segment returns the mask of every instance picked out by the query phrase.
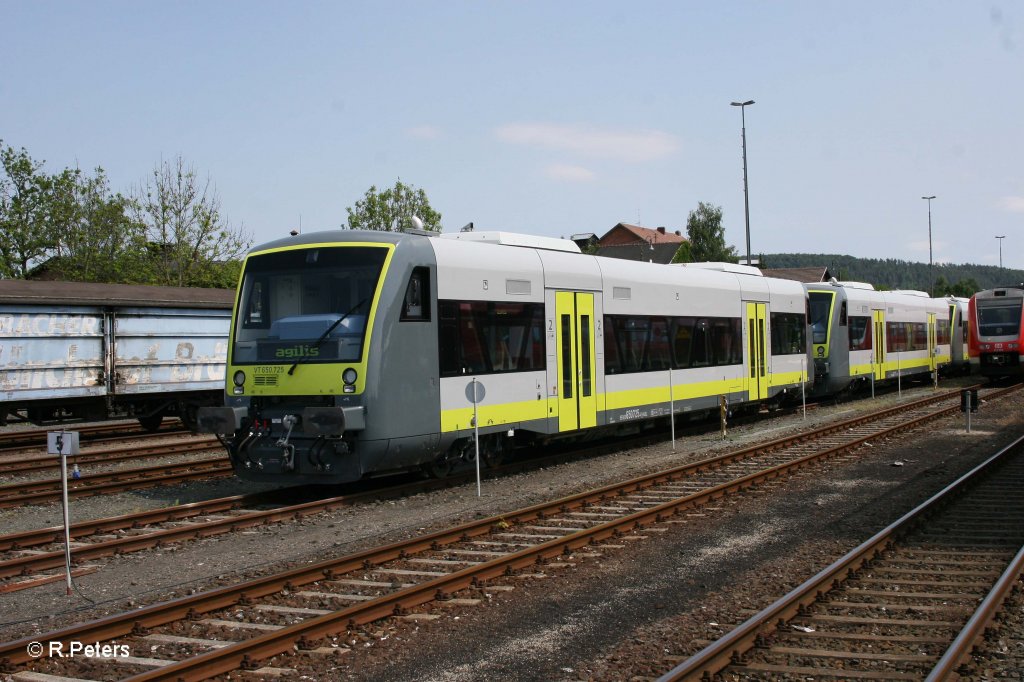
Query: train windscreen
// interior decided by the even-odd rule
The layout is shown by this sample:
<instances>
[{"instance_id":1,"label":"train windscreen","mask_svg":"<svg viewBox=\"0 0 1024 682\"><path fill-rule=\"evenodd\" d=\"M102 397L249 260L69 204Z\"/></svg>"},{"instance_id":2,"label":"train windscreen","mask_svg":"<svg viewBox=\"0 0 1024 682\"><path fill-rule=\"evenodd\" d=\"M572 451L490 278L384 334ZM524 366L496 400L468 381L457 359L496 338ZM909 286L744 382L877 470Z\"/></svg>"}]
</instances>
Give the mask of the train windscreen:
<instances>
[{"instance_id":1,"label":"train windscreen","mask_svg":"<svg viewBox=\"0 0 1024 682\"><path fill-rule=\"evenodd\" d=\"M828 337L828 332L831 312L833 303L834 293L830 292L818 292L810 291L809 296L810 321L812 333L812 342L816 344L826 344Z\"/></svg>"},{"instance_id":2,"label":"train windscreen","mask_svg":"<svg viewBox=\"0 0 1024 682\"><path fill-rule=\"evenodd\" d=\"M235 324L235 334L232 361L237 364L300 362L305 363L356 362L361 359L366 324L388 250L382 247L318 247L251 255L246 263Z\"/></svg>"},{"instance_id":3,"label":"train windscreen","mask_svg":"<svg viewBox=\"0 0 1024 682\"><path fill-rule=\"evenodd\" d=\"M1020 330L1023 298L1013 299L977 299L976 304L978 320L978 334L983 337L1004 336L1016 335Z\"/></svg>"}]
</instances>

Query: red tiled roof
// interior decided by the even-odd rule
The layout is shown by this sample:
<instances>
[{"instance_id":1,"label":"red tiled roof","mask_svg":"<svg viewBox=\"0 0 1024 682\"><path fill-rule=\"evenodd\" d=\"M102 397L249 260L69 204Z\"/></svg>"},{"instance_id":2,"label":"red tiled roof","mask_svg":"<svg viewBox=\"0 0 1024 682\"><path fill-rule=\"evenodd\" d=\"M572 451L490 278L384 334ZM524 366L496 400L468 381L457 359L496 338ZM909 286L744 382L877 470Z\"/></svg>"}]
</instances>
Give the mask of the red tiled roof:
<instances>
[{"instance_id":1,"label":"red tiled roof","mask_svg":"<svg viewBox=\"0 0 1024 682\"><path fill-rule=\"evenodd\" d=\"M612 245L630 243L640 241L656 244L669 243L682 243L688 241L685 237L663 228L663 231L620 222L601 238L600 243L604 245Z\"/></svg>"}]
</instances>

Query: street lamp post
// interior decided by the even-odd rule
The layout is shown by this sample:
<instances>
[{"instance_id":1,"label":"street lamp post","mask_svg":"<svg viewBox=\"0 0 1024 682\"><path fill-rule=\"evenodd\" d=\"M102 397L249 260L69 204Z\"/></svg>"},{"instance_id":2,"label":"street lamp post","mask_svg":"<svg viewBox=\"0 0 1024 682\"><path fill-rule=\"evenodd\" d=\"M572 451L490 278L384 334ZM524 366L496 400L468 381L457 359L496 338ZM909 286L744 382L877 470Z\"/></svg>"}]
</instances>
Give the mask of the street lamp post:
<instances>
[{"instance_id":1,"label":"street lamp post","mask_svg":"<svg viewBox=\"0 0 1024 682\"><path fill-rule=\"evenodd\" d=\"M928 201L928 227L929 249L929 295L934 295L933 257L932 252L932 232L931 209L931 200L936 198L936 195L924 196L921 198Z\"/></svg>"},{"instance_id":2,"label":"street lamp post","mask_svg":"<svg viewBox=\"0 0 1024 682\"><path fill-rule=\"evenodd\" d=\"M742 126L741 130L742 140L743 166L744 197L745 213L746 243L746 265L751 265L750 227L749 218L749 203L748 190L747 167L747 159L745 135L745 107L754 104L754 100L748 100L743 102L731 102L731 106L738 106L741 110L741 122Z\"/></svg>"},{"instance_id":3,"label":"street lamp post","mask_svg":"<svg viewBox=\"0 0 1024 682\"><path fill-rule=\"evenodd\" d=\"M1005 237L1005 235L1001 236L995 236L995 238L999 240L999 266L1002 270L1002 251L1001 247L1002 245L1002 241Z\"/></svg>"}]
</instances>

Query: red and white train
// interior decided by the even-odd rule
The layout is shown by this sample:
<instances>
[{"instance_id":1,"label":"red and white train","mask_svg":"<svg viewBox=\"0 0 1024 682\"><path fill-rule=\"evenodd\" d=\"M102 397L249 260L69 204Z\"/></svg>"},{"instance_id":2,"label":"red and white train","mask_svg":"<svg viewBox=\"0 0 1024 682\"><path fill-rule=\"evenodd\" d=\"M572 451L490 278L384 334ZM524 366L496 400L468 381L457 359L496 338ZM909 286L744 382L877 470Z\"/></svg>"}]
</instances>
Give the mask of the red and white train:
<instances>
[{"instance_id":1,"label":"red and white train","mask_svg":"<svg viewBox=\"0 0 1024 682\"><path fill-rule=\"evenodd\" d=\"M1022 342L1022 307L1024 303L1024 284L981 291L972 296L969 303L969 356L972 367L985 376L997 377L1018 375L1022 374L1024 346Z\"/></svg>"}]
</instances>

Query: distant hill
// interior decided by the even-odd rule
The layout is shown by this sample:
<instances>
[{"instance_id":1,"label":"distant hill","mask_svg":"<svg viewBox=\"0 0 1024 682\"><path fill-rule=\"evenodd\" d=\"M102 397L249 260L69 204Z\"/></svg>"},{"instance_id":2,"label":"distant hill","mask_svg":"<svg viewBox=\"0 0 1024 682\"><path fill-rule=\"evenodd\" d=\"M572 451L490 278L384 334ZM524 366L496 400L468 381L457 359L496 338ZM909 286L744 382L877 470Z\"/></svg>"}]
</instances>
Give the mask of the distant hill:
<instances>
[{"instance_id":1,"label":"distant hill","mask_svg":"<svg viewBox=\"0 0 1024 682\"><path fill-rule=\"evenodd\" d=\"M929 264L892 259L867 259L835 254L765 254L760 256L762 268L792 268L822 266L828 267L834 277L841 280L866 282L885 289L911 289L929 291ZM953 285L974 281L978 290L1023 283L1024 279L1024 270L1019 270L972 264L934 264L934 276L937 282Z\"/></svg>"}]
</instances>

